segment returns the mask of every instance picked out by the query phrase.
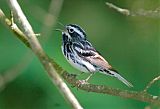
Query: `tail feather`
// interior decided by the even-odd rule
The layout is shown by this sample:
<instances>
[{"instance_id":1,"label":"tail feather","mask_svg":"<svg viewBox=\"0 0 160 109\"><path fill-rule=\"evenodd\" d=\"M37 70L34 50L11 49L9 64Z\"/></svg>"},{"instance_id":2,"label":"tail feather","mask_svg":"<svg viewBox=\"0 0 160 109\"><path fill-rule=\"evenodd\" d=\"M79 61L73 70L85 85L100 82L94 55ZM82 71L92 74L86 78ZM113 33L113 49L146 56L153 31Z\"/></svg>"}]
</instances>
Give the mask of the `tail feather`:
<instances>
[{"instance_id":1,"label":"tail feather","mask_svg":"<svg viewBox=\"0 0 160 109\"><path fill-rule=\"evenodd\" d=\"M116 74L115 77L116 77L126 85L129 87L133 87L133 85L120 75L118 74Z\"/></svg>"},{"instance_id":2,"label":"tail feather","mask_svg":"<svg viewBox=\"0 0 160 109\"><path fill-rule=\"evenodd\" d=\"M120 75L116 70L110 70L112 69L108 70L104 72L101 72L104 74L116 77L116 78L122 82L129 87L133 87L133 85Z\"/></svg>"}]
</instances>

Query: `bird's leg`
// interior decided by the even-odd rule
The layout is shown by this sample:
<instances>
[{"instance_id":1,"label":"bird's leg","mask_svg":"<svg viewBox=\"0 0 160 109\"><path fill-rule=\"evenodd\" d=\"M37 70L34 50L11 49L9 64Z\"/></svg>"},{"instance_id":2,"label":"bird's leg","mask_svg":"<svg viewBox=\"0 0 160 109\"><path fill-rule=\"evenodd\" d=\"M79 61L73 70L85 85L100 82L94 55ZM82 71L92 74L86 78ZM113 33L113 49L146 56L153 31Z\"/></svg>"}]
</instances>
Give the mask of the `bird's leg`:
<instances>
[{"instance_id":1,"label":"bird's leg","mask_svg":"<svg viewBox=\"0 0 160 109\"><path fill-rule=\"evenodd\" d=\"M85 81L87 80L78 80L80 81L77 81L76 85L77 83L79 87L81 85L79 84L84 84L84 82ZM84 72L80 72L80 74L72 74L70 75L76 77L81 75L85 73ZM70 87L75 87L75 85L74 85ZM88 77L87 76L87 78L88 78ZM82 81L83 81L83 82L82 82Z\"/></svg>"},{"instance_id":2,"label":"bird's leg","mask_svg":"<svg viewBox=\"0 0 160 109\"><path fill-rule=\"evenodd\" d=\"M93 74L92 72L85 80L87 82Z\"/></svg>"},{"instance_id":3,"label":"bird's leg","mask_svg":"<svg viewBox=\"0 0 160 109\"><path fill-rule=\"evenodd\" d=\"M86 84L90 84L87 82L93 74L92 72L85 80L78 80L77 82L77 86L80 87L80 85Z\"/></svg>"}]
</instances>

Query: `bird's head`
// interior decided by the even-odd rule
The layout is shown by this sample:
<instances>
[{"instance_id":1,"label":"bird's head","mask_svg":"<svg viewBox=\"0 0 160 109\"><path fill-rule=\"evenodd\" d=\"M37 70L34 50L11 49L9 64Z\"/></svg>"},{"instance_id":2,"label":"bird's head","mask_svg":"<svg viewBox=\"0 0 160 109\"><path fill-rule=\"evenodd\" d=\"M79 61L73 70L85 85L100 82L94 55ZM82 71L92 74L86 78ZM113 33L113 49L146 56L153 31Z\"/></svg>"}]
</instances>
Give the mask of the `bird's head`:
<instances>
[{"instance_id":1,"label":"bird's head","mask_svg":"<svg viewBox=\"0 0 160 109\"><path fill-rule=\"evenodd\" d=\"M79 26L75 24L69 24L65 26L66 30L66 32L64 32L65 35L66 33L67 32L70 37L73 41L80 40L86 40L86 34L84 30Z\"/></svg>"},{"instance_id":2,"label":"bird's head","mask_svg":"<svg viewBox=\"0 0 160 109\"><path fill-rule=\"evenodd\" d=\"M66 41L74 41L72 42L76 41L79 41L86 40L86 34L84 30L79 26L75 24L70 24L63 26L64 28L64 30L60 30L62 33L63 39ZM57 30L59 30L58 28Z\"/></svg>"}]
</instances>

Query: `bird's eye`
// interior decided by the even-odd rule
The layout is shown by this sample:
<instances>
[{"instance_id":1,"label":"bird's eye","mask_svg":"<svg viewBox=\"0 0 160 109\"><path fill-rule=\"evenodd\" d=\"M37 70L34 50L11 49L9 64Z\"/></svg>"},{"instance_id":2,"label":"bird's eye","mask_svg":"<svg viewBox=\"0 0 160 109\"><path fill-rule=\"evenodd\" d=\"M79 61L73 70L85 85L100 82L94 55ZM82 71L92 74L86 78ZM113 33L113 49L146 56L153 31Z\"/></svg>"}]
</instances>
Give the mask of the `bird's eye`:
<instances>
[{"instance_id":1,"label":"bird's eye","mask_svg":"<svg viewBox=\"0 0 160 109\"><path fill-rule=\"evenodd\" d=\"M68 31L71 33L75 32L74 31L71 27Z\"/></svg>"}]
</instances>

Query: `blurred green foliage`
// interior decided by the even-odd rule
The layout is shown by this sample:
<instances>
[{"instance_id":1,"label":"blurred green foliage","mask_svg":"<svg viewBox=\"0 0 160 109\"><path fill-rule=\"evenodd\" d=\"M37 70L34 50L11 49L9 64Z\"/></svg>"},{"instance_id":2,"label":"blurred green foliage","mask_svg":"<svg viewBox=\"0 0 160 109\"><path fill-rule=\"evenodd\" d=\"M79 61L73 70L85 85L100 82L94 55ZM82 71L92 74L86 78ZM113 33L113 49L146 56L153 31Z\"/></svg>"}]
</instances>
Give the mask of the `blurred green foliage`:
<instances>
[{"instance_id":1,"label":"blurred green foliage","mask_svg":"<svg viewBox=\"0 0 160 109\"><path fill-rule=\"evenodd\" d=\"M63 5L58 20L64 24L73 23L77 24L84 28L88 36L88 38L93 44L110 63L114 67L128 80L134 85L135 88L129 89L119 81L113 78L97 73L91 78L90 82L96 84L102 84L123 89L141 91L145 87L147 83L160 74L160 37L159 18L141 17L128 17L108 8L105 4L106 0L66 0ZM6 86L4 90L0 94L0 109L69 109L70 107L52 83L36 57L32 54L34 58L15 80ZM43 28L47 28L51 34L47 36L48 32L38 38L39 39L48 55L56 60L63 68L72 73L80 72L69 65L63 56L60 49L61 43L61 33L53 31L61 26L58 25L53 28L44 27L43 23L45 15L42 13L47 12L51 1L49 0L33 0L19 1L21 6L27 17L32 25L34 30L38 33L42 31ZM82 105L87 109L104 109L108 108L113 109L143 109L150 104L137 101L108 95L86 92L70 87ZM28 48L15 37L2 23L0 26L0 73L2 73L19 62L28 51ZM128 8L132 10L142 9L151 10L159 6L159 0L125 0L121 1L117 0L107 0L121 7ZM0 0L0 7L8 17L10 11L6 0ZM160 95L160 82L156 82L151 88L149 92L156 95ZM79 78L85 78L88 74L84 74ZM44 42L46 37L50 38ZM157 108L155 105L153 108Z\"/></svg>"}]
</instances>

